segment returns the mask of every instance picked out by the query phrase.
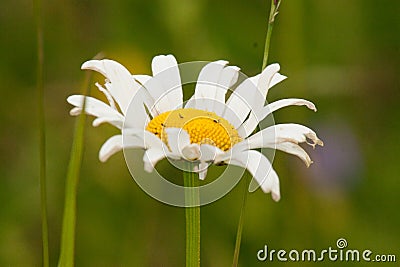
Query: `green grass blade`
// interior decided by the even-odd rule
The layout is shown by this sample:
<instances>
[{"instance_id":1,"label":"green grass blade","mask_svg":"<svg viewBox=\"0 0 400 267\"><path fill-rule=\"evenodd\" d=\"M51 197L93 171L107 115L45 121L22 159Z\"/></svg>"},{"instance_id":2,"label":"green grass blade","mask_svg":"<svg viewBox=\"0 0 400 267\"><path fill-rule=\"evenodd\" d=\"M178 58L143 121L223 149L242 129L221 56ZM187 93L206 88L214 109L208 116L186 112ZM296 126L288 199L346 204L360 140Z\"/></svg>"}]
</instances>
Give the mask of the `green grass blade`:
<instances>
[{"instance_id":1,"label":"green grass blade","mask_svg":"<svg viewBox=\"0 0 400 267\"><path fill-rule=\"evenodd\" d=\"M78 117L76 123L71 153L65 187L65 198L62 228L60 250L60 255L58 265L63 267L65 266L70 267L74 266L75 242L76 216L77 185L78 187L81 166L83 153L85 127L86 115L82 112ZM90 85L89 87L91 73L86 73L85 83L83 89L83 94L88 96ZM83 103L83 110L85 109L85 103Z\"/></svg>"},{"instance_id":2,"label":"green grass blade","mask_svg":"<svg viewBox=\"0 0 400 267\"><path fill-rule=\"evenodd\" d=\"M42 5L41 0L36 0L34 3L34 10L36 21L37 43L37 90L39 133L39 160L40 164L39 169L40 198L41 208L42 236L42 265L45 267L49 267L49 249L47 203L47 192L46 185L47 181L46 172L46 128L45 121L44 98L44 59L43 36L43 22Z\"/></svg>"}]
</instances>

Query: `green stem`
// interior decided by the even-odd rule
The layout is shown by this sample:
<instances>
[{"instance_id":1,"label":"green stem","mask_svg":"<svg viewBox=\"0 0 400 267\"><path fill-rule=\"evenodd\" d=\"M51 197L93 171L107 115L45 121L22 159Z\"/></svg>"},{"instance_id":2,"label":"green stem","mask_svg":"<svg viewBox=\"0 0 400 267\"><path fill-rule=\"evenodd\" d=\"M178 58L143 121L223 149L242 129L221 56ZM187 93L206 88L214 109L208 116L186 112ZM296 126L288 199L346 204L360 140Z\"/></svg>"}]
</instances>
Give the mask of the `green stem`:
<instances>
[{"instance_id":1,"label":"green stem","mask_svg":"<svg viewBox=\"0 0 400 267\"><path fill-rule=\"evenodd\" d=\"M74 266L75 235L76 221L76 207L77 191L83 152L84 133L86 117L83 111L85 110L85 102L84 102L82 112L77 119L71 153L66 182L64 210L62 228L60 251L60 256L58 264L59 267L70 267ZM85 84L83 88L83 94L88 96L89 88L90 74L86 74Z\"/></svg>"},{"instance_id":2,"label":"green stem","mask_svg":"<svg viewBox=\"0 0 400 267\"><path fill-rule=\"evenodd\" d=\"M267 32L264 50L264 53L262 66L262 70L264 70L267 65L268 61L269 52L270 48L270 44L272 32L275 20L276 15L278 14L278 10L280 5L281 0L275 1L277 0L271 0L270 15L269 15Z\"/></svg>"},{"instance_id":3,"label":"green stem","mask_svg":"<svg viewBox=\"0 0 400 267\"><path fill-rule=\"evenodd\" d=\"M193 172L188 172L184 171L183 174L185 190L185 198L186 234L186 267L200 267L200 206L199 183L199 179L197 174Z\"/></svg>"},{"instance_id":4,"label":"green stem","mask_svg":"<svg viewBox=\"0 0 400 267\"><path fill-rule=\"evenodd\" d=\"M244 186L244 190L241 210L237 232L233 262L232 266L234 267L238 266L239 252L240 254L241 238L243 229L246 205L247 203L248 188L251 178L252 178L250 174L246 175L245 173L244 178L245 179ZM267 32L264 51L263 60L261 71L263 71L267 65L268 61L268 57L270 48L271 37L276 15L278 14L278 10L281 2L281 0L271 0L270 14L269 15Z\"/></svg>"},{"instance_id":5,"label":"green stem","mask_svg":"<svg viewBox=\"0 0 400 267\"><path fill-rule=\"evenodd\" d=\"M49 267L49 253L48 230L47 200L47 190L46 185L47 181L46 174L46 128L45 121L44 98L44 60L43 37L42 8L41 0L36 0L34 3L36 20L37 40L37 85L38 97L39 135L39 140L40 176L39 181L40 185L41 207L42 235L42 263L44 267Z\"/></svg>"},{"instance_id":6,"label":"green stem","mask_svg":"<svg viewBox=\"0 0 400 267\"><path fill-rule=\"evenodd\" d=\"M234 267L238 266L239 252L240 252L241 238L243 229L244 221L244 217L247 201L248 192L248 188L250 181L252 177L251 176L247 171L246 173L243 177L244 180L242 205L240 214L238 227L237 232L235 247L233 262L232 266Z\"/></svg>"}]
</instances>

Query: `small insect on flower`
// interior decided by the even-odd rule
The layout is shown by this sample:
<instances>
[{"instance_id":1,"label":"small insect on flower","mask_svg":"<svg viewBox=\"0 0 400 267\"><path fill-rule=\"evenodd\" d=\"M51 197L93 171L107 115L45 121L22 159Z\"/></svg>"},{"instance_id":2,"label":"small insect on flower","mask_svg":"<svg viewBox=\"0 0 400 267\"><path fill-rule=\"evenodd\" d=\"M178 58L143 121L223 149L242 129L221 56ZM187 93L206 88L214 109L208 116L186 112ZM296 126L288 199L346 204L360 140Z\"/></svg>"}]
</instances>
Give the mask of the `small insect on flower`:
<instances>
[{"instance_id":1,"label":"small insect on flower","mask_svg":"<svg viewBox=\"0 0 400 267\"><path fill-rule=\"evenodd\" d=\"M123 65L111 60L91 60L84 63L82 69L96 70L106 77L105 86L95 84L108 100L108 104L89 96L75 95L68 97L67 101L75 107L71 111L71 115L81 114L83 100L86 99L85 113L96 117L93 126L108 122L125 133L108 138L99 151L99 159L104 162L113 154L125 148L140 148L146 150L143 158L145 171L151 172L158 161L166 157L176 160L184 160L192 162L198 171L200 180L206 178L208 164L222 165L230 164L246 168L252 175L263 191L267 193L271 192L275 202L280 199L279 179L270 162L264 155L255 149L262 148L277 149L298 156L308 167L312 162L309 156L298 144L306 143L314 147L323 144L314 131L305 126L297 124L280 124L271 126L254 133L259 122L278 109L292 105L305 106L312 110L316 111L314 104L308 100L294 98L282 99L266 105L265 101L269 89L286 78L279 73L280 68L279 64L268 65L259 75L244 79L227 98L227 92L238 82L239 68L235 66L227 66L228 62L222 60L209 63L202 68L198 77L194 94L187 103L183 103L183 95L180 72L175 57L171 55L161 55L153 58L152 65L153 76L145 75L132 75Z\"/></svg>"}]
</instances>

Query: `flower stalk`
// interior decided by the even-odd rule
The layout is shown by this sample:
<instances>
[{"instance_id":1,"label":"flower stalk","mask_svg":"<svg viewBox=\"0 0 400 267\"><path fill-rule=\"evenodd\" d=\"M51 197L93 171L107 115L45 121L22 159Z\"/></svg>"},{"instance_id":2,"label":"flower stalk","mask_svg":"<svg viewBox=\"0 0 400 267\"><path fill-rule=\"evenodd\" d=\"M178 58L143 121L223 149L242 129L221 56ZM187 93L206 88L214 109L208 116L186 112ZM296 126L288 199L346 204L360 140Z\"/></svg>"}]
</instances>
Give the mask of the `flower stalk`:
<instances>
[{"instance_id":1,"label":"flower stalk","mask_svg":"<svg viewBox=\"0 0 400 267\"><path fill-rule=\"evenodd\" d=\"M278 14L281 1L282 0L271 0L270 15L269 15L267 32L264 50L264 54L263 58L262 69L260 70L264 70L267 65L268 61L269 52L270 48L270 44L272 32L275 20L275 18Z\"/></svg>"},{"instance_id":2,"label":"flower stalk","mask_svg":"<svg viewBox=\"0 0 400 267\"><path fill-rule=\"evenodd\" d=\"M185 199L186 235L186 267L200 267L200 206L199 183L199 179L197 173L188 171L184 171L183 174L185 190Z\"/></svg>"},{"instance_id":3,"label":"flower stalk","mask_svg":"<svg viewBox=\"0 0 400 267\"><path fill-rule=\"evenodd\" d=\"M245 213L247 201L248 193L248 189L247 189L250 183L251 178L252 178L250 174L246 172L243 177L244 181L243 194L242 204L240 214L238 226L236 238L235 248L233 262L232 267L237 267L238 263L240 248L242 234L244 222Z\"/></svg>"},{"instance_id":4,"label":"flower stalk","mask_svg":"<svg viewBox=\"0 0 400 267\"><path fill-rule=\"evenodd\" d=\"M245 180L243 184L244 188L242 203L239 220L236 239L235 243L235 247L233 261L232 267L237 267L239 258L241 242L241 238L243 229L245 213L247 201L248 191L249 184L252 177L246 173L243 178ZM264 50L263 61L261 71L263 71L267 65L270 47L272 32L275 20L275 18L279 12L279 7L282 0L271 0L271 4L267 30L266 38Z\"/></svg>"}]
</instances>

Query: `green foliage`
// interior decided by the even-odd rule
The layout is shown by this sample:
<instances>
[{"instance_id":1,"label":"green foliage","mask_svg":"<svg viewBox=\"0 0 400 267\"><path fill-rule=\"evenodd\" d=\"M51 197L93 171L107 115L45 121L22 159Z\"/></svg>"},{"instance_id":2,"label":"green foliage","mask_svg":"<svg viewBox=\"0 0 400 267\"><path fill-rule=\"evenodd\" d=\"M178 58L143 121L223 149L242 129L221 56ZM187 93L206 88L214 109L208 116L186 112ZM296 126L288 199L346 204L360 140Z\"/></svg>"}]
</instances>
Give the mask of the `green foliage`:
<instances>
[{"instance_id":1,"label":"green foliage","mask_svg":"<svg viewBox=\"0 0 400 267\"><path fill-rule=\"evenodd\" d=\"M400 97L398 77L399 61L399 2L365 0L343 1L282 1L275 25L268 62L279 62L289 79L270 91L269 101L290 96L310 99L317 104L318 114L296 107L276 112L275 122L299 122L317 130L327 146L310 152L315 163L308 169L297 159L278 152L274 164L281 180L282 200L277 204L260 191L249 194L239 262L241 266L258 266L256 252L266 244L275 248L324 248L335 245L337 238L345 237L351 247L386 253L399 253L400 233L398 165L397 154L400 149L398 134L400 129L398 101ZM81 63L102 51L106 57L120 61L135 73L149 73L152 56L162 53L173 53L179 61L227 59L248 75L258 74L262 61L269 2L257 0L251 3L244 1L98 1L44 1L45 105L47 133L48 201L50 249L50 266L55 266L58 260L65 183L75 119L68 114L70 107L65 100L68 95L79 92L83 74L80 68ZM130 176L121 153L112 157L107 163L100 163L96 155L102 143L117 130L104 124L98 128L87 127L80 184L78 191L76 266L184 266L185 229L184 210L162 204L146 195L135 183ZM0 107L0 200L3 204L0 210L0 266L37 266L41 264L40 201L38 178L38 126L35 100L36 39L32 6L27 1L2 1L0 14L1 88L4 101ZM237 223L242 197L242 187L240 183L225 198L202 208L201 226L202 234L201 261L204 266L229 266L232 261ZM96 75L92 80L101 81L102 77ZM102 96L93 89L95 97Z\"/></svg>"}]
</instances>

